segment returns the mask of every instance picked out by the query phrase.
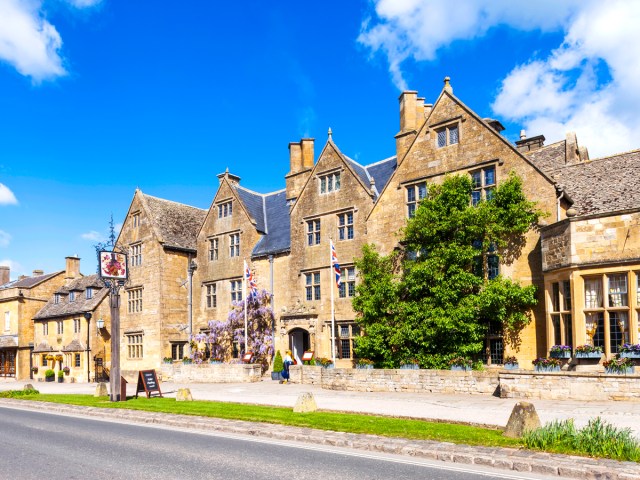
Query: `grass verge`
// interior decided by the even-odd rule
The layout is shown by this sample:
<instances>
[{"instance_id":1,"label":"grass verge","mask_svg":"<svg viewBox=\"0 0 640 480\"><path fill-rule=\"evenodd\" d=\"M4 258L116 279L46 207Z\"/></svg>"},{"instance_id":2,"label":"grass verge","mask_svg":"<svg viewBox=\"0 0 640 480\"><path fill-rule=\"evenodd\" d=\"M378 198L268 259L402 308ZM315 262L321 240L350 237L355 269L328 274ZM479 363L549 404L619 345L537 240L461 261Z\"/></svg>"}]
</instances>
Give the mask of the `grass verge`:
<instances>
[{"instance_id":1,"label":"grass verge","mask_svg":"<svg viewBox=\"0 0 640 480\"><path fill-rule=\"evenodd\" d=\"M207 401L177 402L171 398L130 398L125 402L111 402L105 397L95 397L88 395L76 395L32 394L13 397L19 399L105 408L121 408L125 409L250 421L334 431L385 436L419 440L433 440L470 445L494 447L523 447L521 440L503 437L501 430L454 424L357 414L324 412L296 413L290 408Z\"/></svg>"}]
</instances>

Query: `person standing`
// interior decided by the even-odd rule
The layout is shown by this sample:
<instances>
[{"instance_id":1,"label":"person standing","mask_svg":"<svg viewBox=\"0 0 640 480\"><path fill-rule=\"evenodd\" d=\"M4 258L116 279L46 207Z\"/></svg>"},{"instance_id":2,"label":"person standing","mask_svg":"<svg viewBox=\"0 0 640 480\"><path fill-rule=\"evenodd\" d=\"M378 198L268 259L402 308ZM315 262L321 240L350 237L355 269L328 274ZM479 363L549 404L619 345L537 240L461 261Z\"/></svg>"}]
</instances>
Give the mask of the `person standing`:
<instances>
[{"instance_id":1,"label":"person standing","mask_svg":"<svg viewBox=\"0 0 640 480\"><path fill-rule=\"evenodd\" d=\"M284 369L282 375L284 379L282 383L286 384L289 380L290 376L289 371L289 367L294 363L292 359L292 354L291 350L287 350L285 353L284 363L283 361Z\"/></svg>"}]
</instances>

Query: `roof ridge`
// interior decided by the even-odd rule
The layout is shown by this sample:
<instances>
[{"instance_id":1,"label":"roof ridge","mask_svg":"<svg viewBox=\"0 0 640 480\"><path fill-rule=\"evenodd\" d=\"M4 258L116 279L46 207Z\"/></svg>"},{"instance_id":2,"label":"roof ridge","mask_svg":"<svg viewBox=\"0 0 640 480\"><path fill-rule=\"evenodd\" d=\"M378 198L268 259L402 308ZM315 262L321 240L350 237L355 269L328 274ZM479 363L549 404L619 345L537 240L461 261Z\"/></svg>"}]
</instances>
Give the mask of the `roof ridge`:
<instances>
[{"instance_id":1,"label":"roof ridge","mask_svg":"<svg viewBox=\"0 0 640 480\"><path fill-rule=\"evenodd\" d=\"M262 198L262 207L264 224L265 234L268 234L268 227L266 209L266 195L263 195Z\"/></svg>"},{"instance_id":2,"label":"roof ridge","mask_svg":"<svg viewBox=\"0 0 640 480\"><path fill-rule=\"evenodd\" d=\"M237 185L236 184L235 188L244 190L246 192L261 196L268 196L277 194L286 191L286 187L279 190L273 192L263 193L258 192L254 190L249 189L243 186Z\"/></svg>"},{"instance_id":3,"label":"roof ridge","mask_svg":"<svg viewBox=\"0 0 640 480\"><path fill-rule=\"evenodd\" d=\"M541 147L530 151L524 153L526 154L530 154L535 153L541 150L554 146L561 143L566 142L566 139L564 139L548 144L549 145L544 145Z\"/></svg>"},{"instance_id":4,"label":"roof ridge","mask_svg":"<svg viewBox=\"0 0 640 480\"><path fill-rule=\"evenodd\" d=\"M619 156L626 155L634 153L640 153L640 148L639 148L631 150L622 152L621 152L606 156L607 157L599 157L591 159L588 160L588 162L598 161L599 160L603 160Z\"/></svg>"},{"instance_id":5,"label":"roof ridge","mask_svg":"<svg viewBox=\"0 0 640 480\"><path fill-rule=\"evenodd\" d=\"M618 153L604 157L600 157L592 159L589 159L585 161L578 161L580 162L564 165L563 165L555 169L553 173L567 169L576 168L591 164L593 163L611 159L617 157L631 154L636 153L640 153L640 148L632 150Z\"/></svg>"},{"instance_id":6,"label":"roof ridge","mask_svg":"<svg viewBox=\"0 0 640 480\"><path fill-rule=\"evenodd\" d=\"M371 185L371 176L367 170L367 168L363 165L347 156L348 155L344 155L346 159L350 161L358 166L363 169L365 173L369 182L369 185Z\"/></svg>"},{"instance_id":7,"label":"roof ridge","mask_svg":"<svg viewBox=\"0 0 640 480\"><path fill-rule=\"evenodd\" d=\"M182 206L184 206L195 209L204 211L208 211L205 209L184 203L155 196L143 193L140 189L140 194L153 199L162 201Z\"/></svg>"},{"instance_id":8,"label":"roof ridge","mask_svg":"<svg viewBox=\"0 0 640 480\"><path fill-rule=\"evenodd\" d=\"M391 160L395 158L397 159L397 155L394 155L392 156L367 165L362 167L366 168L365 169L370 167L375 166L380 164Z\"/></svg>"}]
</instances>

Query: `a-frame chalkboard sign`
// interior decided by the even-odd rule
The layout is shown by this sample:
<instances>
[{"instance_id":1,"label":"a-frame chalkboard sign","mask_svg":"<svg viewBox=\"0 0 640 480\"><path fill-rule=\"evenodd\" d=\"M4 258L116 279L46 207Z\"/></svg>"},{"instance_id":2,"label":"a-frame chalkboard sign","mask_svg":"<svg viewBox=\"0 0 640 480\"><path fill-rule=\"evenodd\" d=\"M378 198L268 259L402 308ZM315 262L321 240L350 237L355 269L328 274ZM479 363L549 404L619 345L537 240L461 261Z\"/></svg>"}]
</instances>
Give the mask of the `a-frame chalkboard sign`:
<instances>
[{"instance_id":1,"label":"a-frame chalkboard sign","mask_svg":"<svg viewBox=\"0 0 640 480\"><path fill-rule=\"evenodd\" d=\"M138 393L142 392L146 393L147 398L150 398L155 391L160 398L162 395L156 372L155 370L144 370L139 372L136 394L136 398L138 397Z\"/></svg>"}]
</instances>

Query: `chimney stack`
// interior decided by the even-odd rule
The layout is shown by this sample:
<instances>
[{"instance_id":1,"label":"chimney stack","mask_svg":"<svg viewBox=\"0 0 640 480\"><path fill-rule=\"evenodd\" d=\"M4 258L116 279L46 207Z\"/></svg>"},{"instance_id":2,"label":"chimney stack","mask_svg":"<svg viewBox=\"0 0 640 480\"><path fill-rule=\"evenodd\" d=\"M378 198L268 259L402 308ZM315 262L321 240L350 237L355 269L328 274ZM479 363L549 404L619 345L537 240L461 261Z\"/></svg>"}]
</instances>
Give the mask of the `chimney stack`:
<instances>
[{"instance_id":1,"label":"chimney stack","mask_svg":"<svg viewBox=\"0 0 640 480\"><path fill-rule=\"evenodd\" d=\"M8 266L0 266L0 285L4 285L10 281L10 267Z\"/></svg>"},{"instance_id":2,"label":"chimney stack","mask_svg":"<svg viewBox=\"0 0 640 480\"><path fill-rule=\"evenodd\" d=\"M314 164L314 138L302 138L300 143L301 147L302 169L309 169L313 168Z\"/></svg>"},{"instance_id":3,"label":"chimney stack","mask_svg":"<svg viewBox=\"0 0 640 480\"><path fill-rule=\"evenodd\" d=\"M540 135L528 138L527 138L524 130L521 130L520 137L521 139L515 142L517 150L522 153L526 153L530 151L536 150L544 146L545 139L544 135Z\"/></svg>"},{"instance_id":4,"label":"chimney stack","mask_svg":"<svg viewBox=\"0 0 640 480\"><path fill-rule=\"evenodd\" d=\"M417 129L419 125L424 119L424 99L418 99L417 95L418 91L405 91L399 96L400 116L400 132L395 135L396 143L396 153L398 163L401 163L409 147L417 135Z\"/></svg>"},{"instance_id":5,"label":"chimney stack","mask_svg":"<svg viewBox=\"0 0 640 480\"><path fill-rule=\"evenodd\" d=\"M80 277L80 259L76 256L70 256L66 258L66 263L65 280L72 280Z\"/></svg>"},{"instance_id":6,"label":"chimney stack","mask_svg":"<svg viewBox=\"0 0 640 480\"><path fill-rule=\"evenodd\" d=\"M294 201L298 196L310 175L314 165L314 139L310 138L304 138L297 142L289 142L290 172L285 176L286 186L286 197L287 201Z\"/></svg>"},{"instance_id":7,"label":"chimney stack","mask_svg":"<svg viewBox=\"0 0 640 480\"><path fill-rule=\"evenodd\" d=\"M565 158L566 164L573 164L578 163L579 159L580 159L579 154L578 146L577 137L575 132L567 132L566 136L565 151Z\"/></svg>"}]
</instances>

